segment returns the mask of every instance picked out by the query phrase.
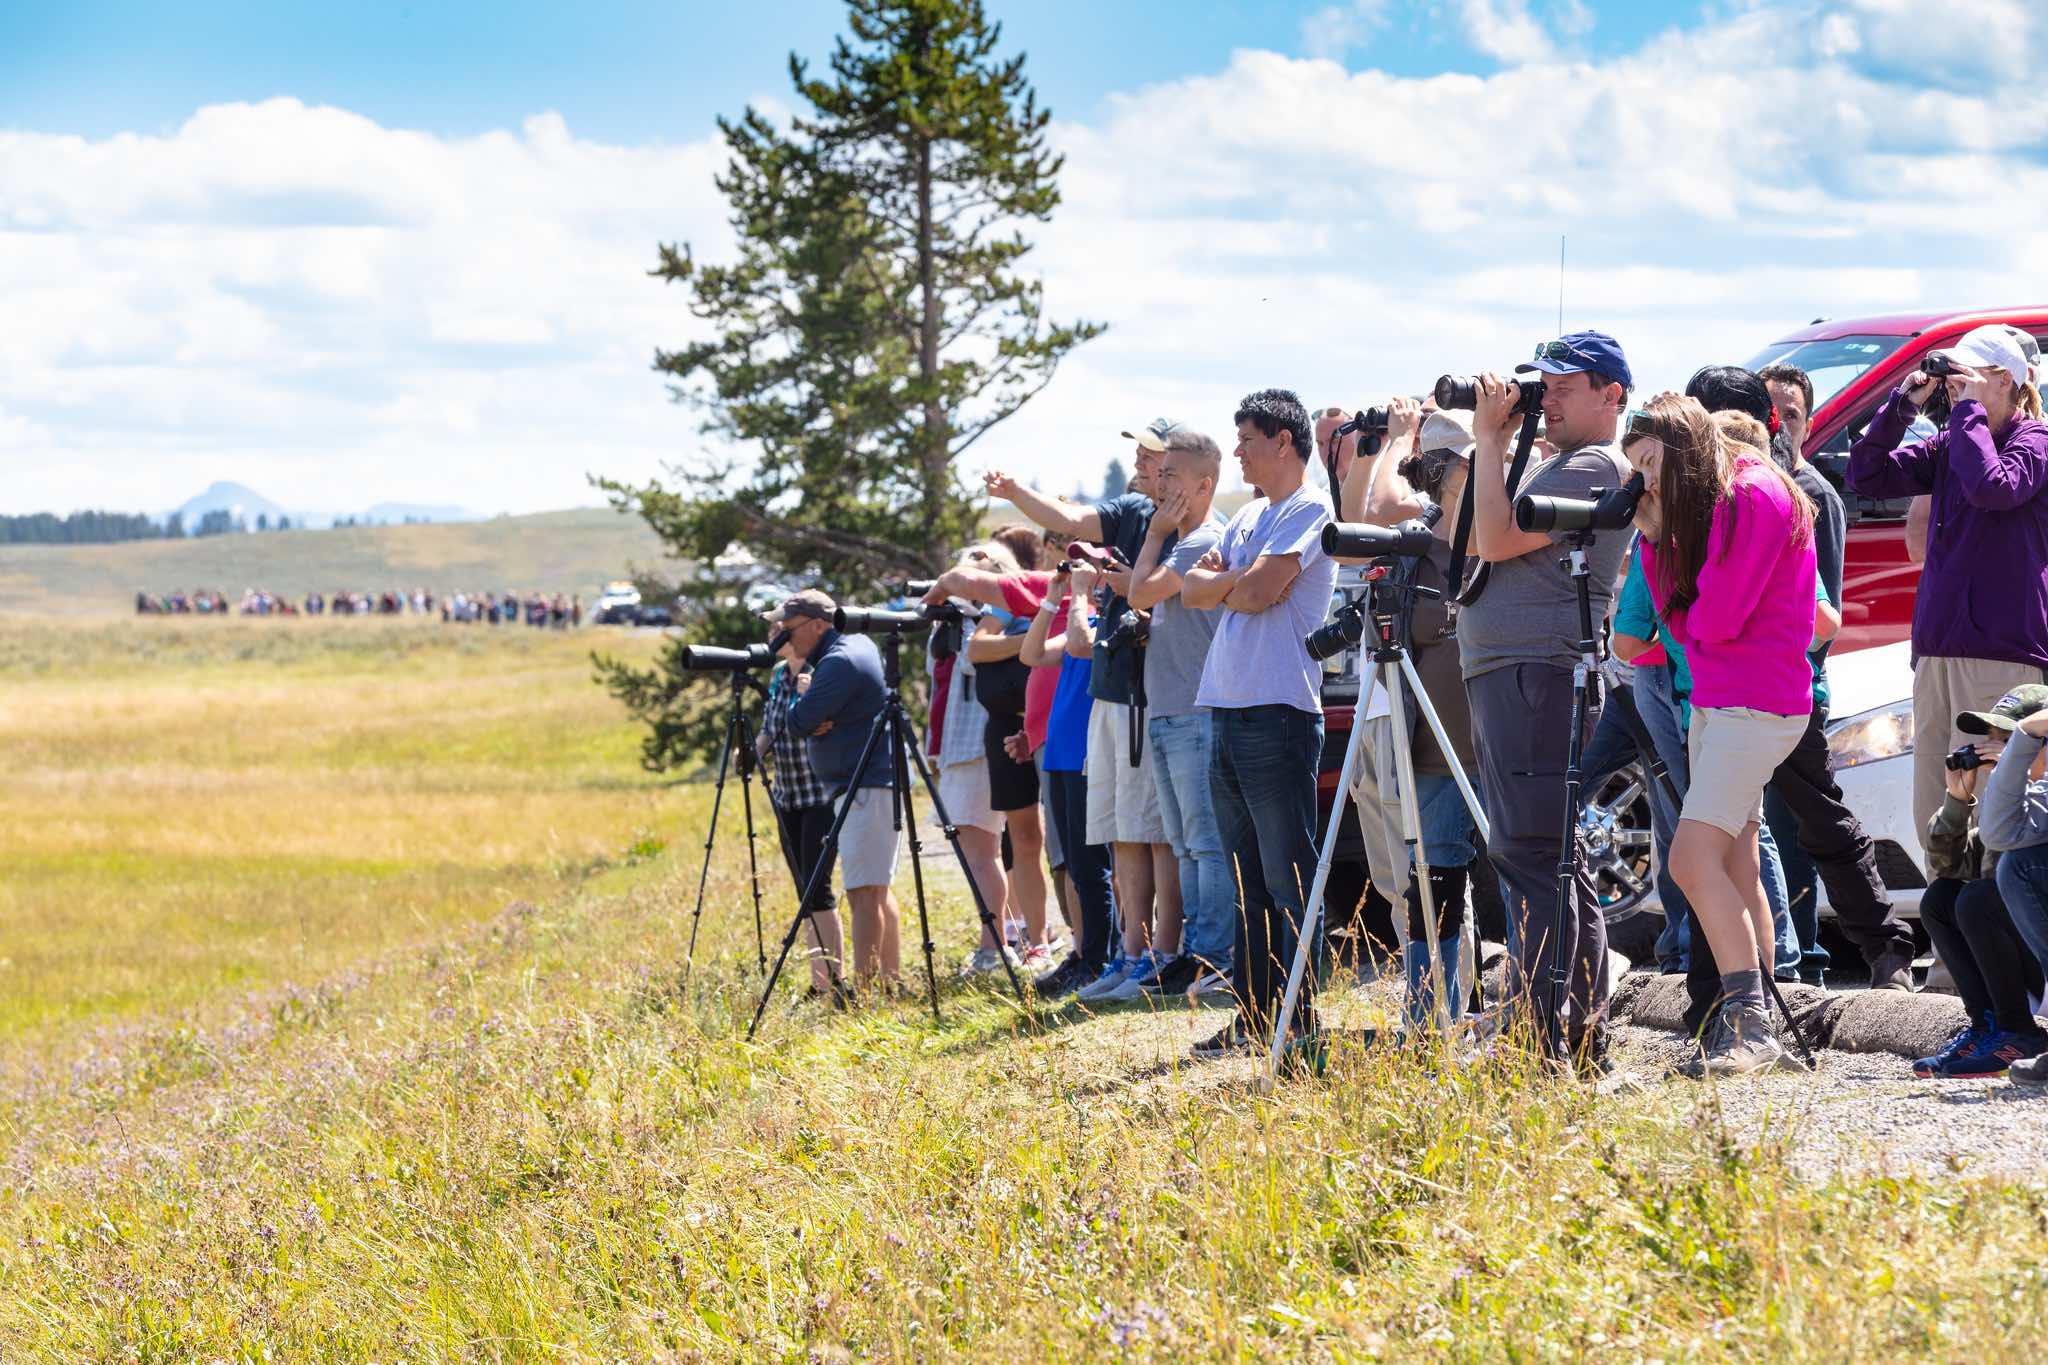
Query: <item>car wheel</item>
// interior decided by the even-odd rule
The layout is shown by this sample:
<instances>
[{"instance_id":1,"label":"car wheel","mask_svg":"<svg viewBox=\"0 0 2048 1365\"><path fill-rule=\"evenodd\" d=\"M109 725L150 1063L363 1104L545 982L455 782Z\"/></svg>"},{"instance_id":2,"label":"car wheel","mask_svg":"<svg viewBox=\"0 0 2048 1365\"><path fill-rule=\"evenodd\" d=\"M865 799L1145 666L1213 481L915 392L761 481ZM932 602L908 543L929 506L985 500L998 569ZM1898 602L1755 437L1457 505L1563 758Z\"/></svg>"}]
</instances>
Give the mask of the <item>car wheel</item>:
<instances>
[{"instance_id":1,"label":"car wheel","mask_svg":"<svg viewBox=\"0 0 2048 1365\"><path fill-rule=\"evenodd\" d=\"M1651 817L1645 776L1639 764L1631 764L1607 778L1589 791L1579 824L1581 867L1607 923L1610 946L1638 962L1653 958L1656 938L1664 925L1661 909L1643 904L1650 894L1653 871Z\"/></svg>"}]
</instances>

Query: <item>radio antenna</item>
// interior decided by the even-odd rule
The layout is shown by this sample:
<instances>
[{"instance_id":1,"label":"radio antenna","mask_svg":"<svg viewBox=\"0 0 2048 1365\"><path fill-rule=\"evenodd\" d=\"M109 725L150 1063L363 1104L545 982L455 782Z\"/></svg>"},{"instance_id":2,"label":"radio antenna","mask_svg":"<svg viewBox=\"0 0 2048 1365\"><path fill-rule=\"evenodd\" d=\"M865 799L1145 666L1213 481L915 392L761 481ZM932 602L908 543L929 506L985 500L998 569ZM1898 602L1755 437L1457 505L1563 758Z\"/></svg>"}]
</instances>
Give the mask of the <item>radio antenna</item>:
<instances>
[{"instance_id":1,"label":"radio antenna","mask_svg":"<svg viewBox=\"0 0 2048 1365\"><path fill-rule=\"evenodd\" d=\"M1560 244L1558 294L1558 308L1557 335L1562 335L1564 305L1565 251L1566 240L1565 235L1561 233Z\"/></svg>"}]
</instances>

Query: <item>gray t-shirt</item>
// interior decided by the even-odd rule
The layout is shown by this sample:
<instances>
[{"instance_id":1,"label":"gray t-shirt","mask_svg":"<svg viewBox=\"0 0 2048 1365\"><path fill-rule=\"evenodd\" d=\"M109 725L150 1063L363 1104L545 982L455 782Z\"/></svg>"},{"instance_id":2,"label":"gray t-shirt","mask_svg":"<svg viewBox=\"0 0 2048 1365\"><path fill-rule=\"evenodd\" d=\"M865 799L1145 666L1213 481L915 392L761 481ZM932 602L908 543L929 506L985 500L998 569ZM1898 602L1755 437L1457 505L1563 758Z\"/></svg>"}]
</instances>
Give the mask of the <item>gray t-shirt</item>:
<instances>
[{"instance_id":1,"label":"gray t-shirt","mask_svg":"<svg viewBox=\"0 0 2048 1365\"><path fill-rule=\"evenodd\" d=\"M1551 536L1553 547L1492 564L1480 599L1459 611L1457 628L1463 677L1468 680L1497 669L1524 663L1546 663L1568 668L1578 657L1580 630L1575 588L1564 560L1571 537L1561 533ZM1517 493L1587 500L1596 489L1619 489L1632 472L1616 446L1594 443L1554 457L1529 471ZM1629 540L1628 529L1598 532L1588 558L1593 623L1596 633L1608 612Z\"/></svg>"},{"instance_id":2,"label":"gray t-shirt","mask_svg":"<svg viewBox=\"0 0 2048 1365\"><path fill-rule=\"evenodd\" d=\"M1145 686L1149 714L1156 716L1185 715L1197 710L1196 698L1209 649L1225 608L1200 610L1187 606L1178 593L1153 607L1149 643L1145 653ZM1161 554L1162 566L1183 575L1220 542L1225 524L1213 511L1204 523L1181 537Z\"/></svg>"},{"instance_id":3,"label":"gray t-shirt","mask_svg":"<svg viewBox=\"0 0 2048 1365\"><path fill-rule=\"evenodd\" d=\"M1262 612L1243 612L1225 607L1205 666L1196 704L1217 709L1282 704L1313 714L1321 714L1321 666L1310 658L1302 641L1323 623L1330 608L1338 567L1321 550L1321 528L1331 519L1329 504L1312 483L1304 482L1300 489L1277 505L1262 498L1250 502L1229 521L1220 544L1228 569L1244 568L1263 555L1297 555L1301 569L1285 599Z\"/></svg>"}]
</instances>

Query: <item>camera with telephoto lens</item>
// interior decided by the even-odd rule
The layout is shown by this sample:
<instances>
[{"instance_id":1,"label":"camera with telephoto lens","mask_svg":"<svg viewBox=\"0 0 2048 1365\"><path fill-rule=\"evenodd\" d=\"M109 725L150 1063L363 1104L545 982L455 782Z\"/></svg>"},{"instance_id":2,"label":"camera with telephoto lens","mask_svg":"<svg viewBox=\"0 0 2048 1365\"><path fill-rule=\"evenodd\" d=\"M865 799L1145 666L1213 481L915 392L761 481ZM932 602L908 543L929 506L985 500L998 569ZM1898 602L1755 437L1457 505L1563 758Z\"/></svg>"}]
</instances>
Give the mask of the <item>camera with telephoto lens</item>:
<instances>
[{"instance_id":1,"label":"camera with telephoto lens","mask_svg":"<svg viewBox=\"0 0 2048 1365\"><path fill-rule=\"evenodd\" d=\"M1967 743L1958 747L1945 757L1944 764L1947 770L1956 772L1971 771L1983 766L1986 761L1977 751L1973 743Z\"/></svg>"},{"instance_id":2,"label":"camera with telephoto lens","mask_svg":"<svg viewBox=\"0 0 2048 1365\"><path fill-rule=\"evenodd\" d=\"M1438 409L1476 411L1480 395L1479 381L1476 377L1444 375L1437 380L1434 390L1435 401ZM1512 410L1513 415L1523 416L1540 412L1545 387L1540 380L1514 379L1507 381L1518 393Z\"/></svg>"},{"instance_id":3,"label":"camera with telephoto lens","mask_svg":"<svg viewBox=\"0 0 2048 1365\"><path fill-rule=\"evenodd\" d=\"M919 599L930 593L937 583L937 579L912 579L904 582L901 595L906 598Z\"/></svg>"},{"instance_id":4,"label":"camera with telephoto lens","mask_svg":"<svg viewBox=\"0 0 2048 1365\"><path fill-rule=\"evenodd\" d=\"M838 608L834 615L834 625L841 632L851 634L882 634L913 630L936 618L928 617L925 612L933 610L948 610L957 613L959 608L941 603L941 607L899 611L880 608Z\"/></svg>"},{"instance_id":5,"label":"camera with telephoto lens","mask_svg":"<svg viewBox=\"0 0 2048 1365\"><path fill-rule=\"evenodd\" d=\"M1304 638L1304 648L1312 660L1322 662L1359 645L1365 632L1366 618L1363 608L1354 600L1338 608L1331 620Z\"/></svg>"},{"instance_id":6,"label":"camera with telephoto lens","mask_svg":"<svg viewBox=\"0 0 2048 1365\"><path fill-rule=\"evenodd\" d=\"M766 643L750 643L741 650L705 645L686 645L680 651L680 663L685 670L707 672L736 672L770 668L775 662L774 650Z\"/></svg>"},{"instance_id":7,"label":"camera with telephoto lens","mask_svg":"<svg viewBox=\"0 0 2048 1365\"><path fill-rule=\"evenodd\" d=\"M1524 495L1516 499L1514 509L1516 526L1524 532L1583 532L1599 530L1617 531L1629 527L1644 491L1643 475L1638 471L1619 489L1595 489L1590 500Z\"/></svg>"},{"instance_id":8,"label":"camera with telephoto lens","mask_svg":"<svg viewBox=\"0 0 2048 1365\"><path fill-rule=\"evenodd\" d=\"M1133 646L1143 646L1149 642L1149 618L1135 610L1127 608L1102 640L1103 648L1112 653Z\"/></svg>"},{"instance_id":9,"label":"camera with telephoto lens","mask_svg":"<svg viewBox=\"0 0 2048 1365\"><path fill-rule=\"evenodd\" d=\"M1325 554L1341 558L1419 559L1428 555L1435 544L1433 529L1443 515L1441 506L1433 502L1426 505L1422 515L1390 528L1360 523L1327 523L1322 530L1322 544ZM1360 644L1366 628L1366 613L1356 600L1339 607L1331 619L1304 639L1304 648L1313 660L1324 661ZM1373 591L1399 593L1406 587L1410 597L1414 590L1403 581L1383 580L1373 585Z\"/></svg>"}]
</instances>

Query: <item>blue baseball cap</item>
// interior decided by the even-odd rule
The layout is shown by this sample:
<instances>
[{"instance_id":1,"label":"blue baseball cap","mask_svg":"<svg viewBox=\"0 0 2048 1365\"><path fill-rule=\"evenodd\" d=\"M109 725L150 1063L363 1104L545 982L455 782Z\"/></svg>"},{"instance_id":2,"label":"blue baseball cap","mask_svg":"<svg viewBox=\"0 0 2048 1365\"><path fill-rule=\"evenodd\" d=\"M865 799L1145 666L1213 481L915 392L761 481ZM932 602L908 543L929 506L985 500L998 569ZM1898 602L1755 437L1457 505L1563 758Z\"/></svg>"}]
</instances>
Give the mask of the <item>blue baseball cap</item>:
<instances>
[{"instance_id":1,"label":"blue baseball cap","mask_svg":"<svg viewBox=\"0 0 2048 1365\"><path fill-rule=\"evenodd\" d=\"M1632 374L1619 343L1605 332L1590 330L1571 334L1537 345L1533 361L1516 366L1516 373L1538 372L1558 375L1595 371L1619 383L1626 389L1633 389Z\"/></svg>"}]
</instances>

